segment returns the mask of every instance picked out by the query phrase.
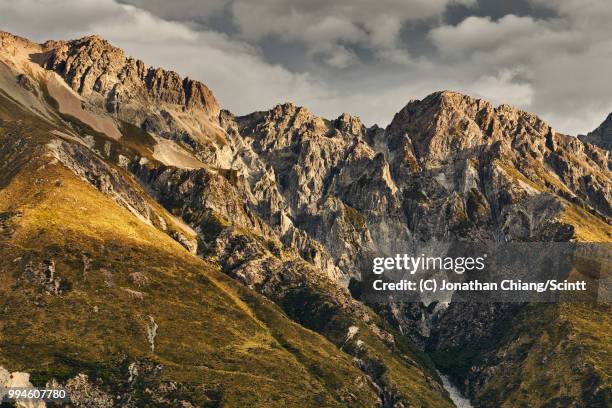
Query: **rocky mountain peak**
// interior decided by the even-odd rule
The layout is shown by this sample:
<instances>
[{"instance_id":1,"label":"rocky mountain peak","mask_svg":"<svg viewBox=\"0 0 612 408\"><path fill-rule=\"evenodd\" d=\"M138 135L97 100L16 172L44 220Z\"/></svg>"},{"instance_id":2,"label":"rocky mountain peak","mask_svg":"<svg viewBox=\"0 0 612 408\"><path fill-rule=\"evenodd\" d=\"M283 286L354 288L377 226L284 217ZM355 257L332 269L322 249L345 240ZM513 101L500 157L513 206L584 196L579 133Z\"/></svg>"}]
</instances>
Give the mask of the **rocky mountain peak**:
<instances>
[{"instance_id":1,"label":"rocky mountain peak","mask_svg":"<svg viewBox=\"0 0 612 408\"><path fill-rule=\"evenodd\" d=\"M364 133L366 129L363 123L359 117L351 115L349 113L343 112L338 118L334 120L334 125L338 130L355 135L359 135Z\"/></svg>"},{"instance_id":2,"label":"rocky mountain peak","mask_svg":"<svg viewBox=\"0 0 612 408\"><path fill-rule=\"evenodd\" d=\"M239 118L238 119L239 127L248 129L255 134L266 135L270 142L274 139L286 139L287 142L295 136L307 134L327 133L327 126L324 120L315 115L305 107L297 106L292 103L285 103L283 104L278 104L269 111L259 112Z\"/></svg>"},{"instance_id":3,"label":"rocky mountain peak","mask_svg":"<svg viewBox=\"0 0 612 408\"><path fill-rule=\"evenodd\" d=\"M454 91L441 91L432 94L421 100L412 100L396 114L387 129L389 143L392 148L406 145L405 138L409 138L417 157L436 162L455 155L459 152L500 141L508 143L518 137L525 136L533 138L543 138L554 130L538 117L508 105L501 105L496 107L486 100L475 98Z\"/></svg>"},{"instance_id":4,"label":"rocky mountain peak","mask_svg":"<svg viewBox=\"0 0 612 408\"><path fill-rule=\"evenodd\" d=\"M306 107L298 106L290 102L286 102L284 103L280 103L274 106L269 112L271 116L276 118L281 117L288 115L292 115L299 114L303 115L304 117L313 115Z\"/></svg>"},{"instance_id":5,"label":"rocky mountain peak","mask_svg":"<svg viewBox=\"0 0 612 408\"><path fill-rule=\"evenodd\" d=\"M177 106L184 111L200 111L210 117L218 117L220 107L213 94L203 83L187 78L183 78L175 72L146 66L142 61L126 56L125 52L96 35L65 42L48 42L43 45L49 54L44 67L53 70L63 77L73 90L84 96L91 96L104 99L108 111L113 112L117 110L119 104L129 102L136 98L143 104L165 104Z\"/></svg>"},{"instance_id":6,"label":"rocky mountain peak","mask_svg":"<svg viewBox=\"0 0 612 408\"><path fill-rule=\"evenodd\" d=\"M3 48L8 47L12 45L21 45L19 46L35 45L30 40L23 38L5 31L0 31L0 46Z\"/></svg>"},{"instance_id":7,"label":"rocky mountain peak","mask_svg":"<svg viewBox=\"0 0 612 408\"><path fill-rule=\"evenodd\" d=\"M607 150L612 150L612 113L610 113L606 119L601 123L599 127L594 130L586 135L580 135L579 138L584 142L593 144Z\"/></svg>"}]
</instances>

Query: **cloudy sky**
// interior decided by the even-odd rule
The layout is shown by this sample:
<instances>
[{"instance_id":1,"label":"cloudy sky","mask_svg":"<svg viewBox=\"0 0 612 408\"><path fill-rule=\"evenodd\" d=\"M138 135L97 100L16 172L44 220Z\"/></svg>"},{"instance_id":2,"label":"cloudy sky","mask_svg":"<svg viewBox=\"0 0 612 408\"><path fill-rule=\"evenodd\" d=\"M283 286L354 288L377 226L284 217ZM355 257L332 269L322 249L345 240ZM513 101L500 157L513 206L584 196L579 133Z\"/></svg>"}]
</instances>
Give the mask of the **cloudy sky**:
<instances>
[{"instance_id":1,"label":"cloudy sky","mask_svg":"<svg viewBox=\"0 0 612 408\"><path fill-rule=\"evenodd\" d=\"M231 0L0 0L0 29L24 36L39 42L49 39L71 39L90 34L99 34L149 65L161 66L202 81L212 89L224 107L237 114L266 109L280 102L291 101L326 117L335 117L345 111L360 116L366 124L386 125L395 113L411 99L419 99L436 90L451 89L488 99L497 104L508 103L538 114L560 131L575 134L593 130L612 110L612 7L607 0Z\"/></svg>"}]
</instances>

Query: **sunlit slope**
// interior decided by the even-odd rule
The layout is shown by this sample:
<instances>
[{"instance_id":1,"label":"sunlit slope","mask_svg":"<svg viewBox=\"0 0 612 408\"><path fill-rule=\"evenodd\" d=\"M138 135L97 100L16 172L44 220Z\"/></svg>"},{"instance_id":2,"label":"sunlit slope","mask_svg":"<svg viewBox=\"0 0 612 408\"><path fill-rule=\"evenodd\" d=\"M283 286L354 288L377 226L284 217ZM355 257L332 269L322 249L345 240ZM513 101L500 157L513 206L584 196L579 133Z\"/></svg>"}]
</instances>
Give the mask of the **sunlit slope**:
<instances>
[{"instance_id":1,"label":"sunlit slope","mask_svg":"<svg viewBox=\"0 0 612 408\"><path fill-rule=\"evenodd\" d=\"M24 112L4 98L0 112L0 223L0 366L10 370L29 372L34 385L43 385L52 378L64 383L84 373L99 399L104 400L104 395L119 396L121 402L135 397L142 404L176 405L180 401L189 401L200 406L220 404L227 406L373 406L379 397L350 358L322 337L293 323L274 305L260 296L246 290L193 255L161 231L147 224L80 179L49 156L46 147L52 126Z\"/></svg>"}]
</instances>

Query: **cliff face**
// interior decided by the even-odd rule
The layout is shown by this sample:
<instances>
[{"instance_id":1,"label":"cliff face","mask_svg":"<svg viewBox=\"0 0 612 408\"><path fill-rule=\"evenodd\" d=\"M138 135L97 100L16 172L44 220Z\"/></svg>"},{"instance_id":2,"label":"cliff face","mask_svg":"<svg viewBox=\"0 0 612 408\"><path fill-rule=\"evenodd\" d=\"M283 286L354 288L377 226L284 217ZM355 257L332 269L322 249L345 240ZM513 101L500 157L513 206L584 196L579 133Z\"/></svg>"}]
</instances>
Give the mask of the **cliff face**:
<instances>
[{"instance_id":1,"label":"cliff face","mask_svg":"<svg viewBox=\"0 0 612 408\"><path fill-rule=\"evenodd\" d=\"M612 214L612 192L610 188L609 158L606 152L556 132L536 116L505 106L495 108L489 103L452 92L440 92L420 101L413 101L397 114L387 129L367 129L356 119L345 115L331 121L316 117L303 108L283 104L269 111L235 118L228 115L223 118L230 144L237 155L233 165L250 208L278 233L286 245L294 245L295 229L323 244L342 274L355 277L367 266L358 263L374 253L390 255L399 252L410 242L461 237L465 239L522 240L548 239L565 240L586 237L590 231L569 222L568 210L576 206L589 209L584 213L599 225ZM606 238L609 231L591 231Z\"/></svg>"},{"instance_id":2,"label":"cliff face","mask_svg":"<svg viewBox=\"0 0 612 408\"><path fill-rule=\"evenodd\" d=\"M143 62L126 56L123 50L114 47L105 40L95 36L67 42L47 42L41 46L48 56L44 64L47 69L51 69L61 75L74 91L87 98L102 98L110 113L120 113L124 104L137 103L141 104L141 108L160 104L175 105L182 110L189 111L196 115L215 117L219 115L219 106L213 94L203 83L186 78L182 79L177 73L159 68L146 67Z\"/></svg>"},{"instance_id":3,"label":"cliff face","mask_svg":"<svg viewBox=\"0 0 612 408\"><path fill-rule=\"evenodd\" d=\"M374 310L348 292L371 266L371 257L426 250L432 243L457 239L471 241L612 241L612 177L609 151L561 134L537 117L506 105L498 106L447 90L407 103L386 129L364 126L359 119L346 113L333 120L318 117L303 107L287 104L240 117L221 109L207 86L165 70L148 68L97 36L38 45L2 32L0 55L0 85L2 101L3 158L8 171L17 173L28 156L42 155L106 198L157 233L203 259L249 289L242 296L251 307L260 300L252 289L273 301L294 322L323 336L302 338L303 347L294 342L280 347L297 355L309 374L295 381L309 381L328 390L339 384L356 384L354 393L345 387L337 393L320 392L321 398L331 405L438 406L450 406L428 354L457 380L477 405L508 405L519 397L546 407L561 401L579 404L587 393L595 403L610 394L609 372L592 361L603 345L583 338L587 313L536 306L478 308L459 304L435 308L420 304L395 304ZM510 391L504 390L504 379L515 382L528 373L527 363L540 358L547 349L544 366L559 387L541 394L534 378ZM352 361L338 377L330 377L320 348L331 347L339 361ZM20 139L33 125L41 128L39 150L18 155ZM274 313L257 309L258 319L265 317L281 346L283 320ZM592 309L594 324L604 332L610 327L605 306ZM237 380L224 390L227 400L240 401L243 385ZM529 319L540 312L550 318L537 326L529 324ZM294 395L281 397L294 404L317 405ZM573 387L587 375L599 385ZM168 332L167 322L156 319L161 337ZM568 367L579 363L583 369L573 373ZM225 361L217 369L226 371L232 363ZM101 257L92 246L87 257ZM158 360L168 356L153 353L149 358ZM468 347L473 343L484 345L479 350ZM2 206L13 215L13 204ZM37 123L23 124L24 116ZM520 348L516 338L527 339Z\"/></svg>"}]
</instances>

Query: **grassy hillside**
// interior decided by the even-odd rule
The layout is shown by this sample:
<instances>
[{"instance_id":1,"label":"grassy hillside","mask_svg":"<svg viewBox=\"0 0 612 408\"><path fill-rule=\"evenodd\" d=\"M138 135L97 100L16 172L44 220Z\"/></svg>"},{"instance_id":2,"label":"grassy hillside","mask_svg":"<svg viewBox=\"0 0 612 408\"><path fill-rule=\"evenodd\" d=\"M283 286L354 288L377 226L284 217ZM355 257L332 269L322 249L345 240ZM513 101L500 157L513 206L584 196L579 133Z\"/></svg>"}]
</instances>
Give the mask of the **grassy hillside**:
<instances>
[{"instance_id":1,"label":"grassy hillside","mask_svg":"<svg viewBox=\"0 0 612 408\"><path fill-rule=\"evenodd\" d=\"M469 390L474 406L479 407L499 406L504 407L563 407L567 406L608 407L612 402L612 380L611 376L612 330L611 309L609 304L601 303L567 302L558 304L530 304L517 307L514 312L497 321L488 336L468 336L467 341L457 342L456 346L442 348L433 352L432 356L441 370L452 375L460 385L469 380L478 386ZM479 384L474 374L485 371L486 381Z\"/></svg>"},{"instance_id":2,"label":"grassy hillside","mask_svg":"<svg viewBox=\"0 0 612 408\"><path fill-rule=\"evenodd\" d=\"M0 274L0 366L10 370L29 372L34 385L42 385L52 378L63 383L83 372L100 393L157 405L177 406L178 401L189 401L202 406L374 406L378 399L377 392L348 356L322 337L292 322L272 303L242 287L187 251L164 233L139 219L46 155L44 145L49 139L53 126L19 110L4 97L0 112L0 151L2 155L0 187ZM158 326L153 343L148 337L154 325Z\"/></svg>"}]
</instances>

